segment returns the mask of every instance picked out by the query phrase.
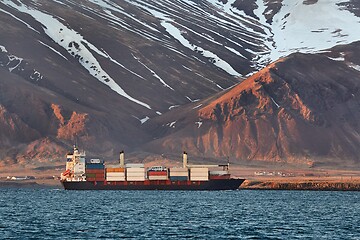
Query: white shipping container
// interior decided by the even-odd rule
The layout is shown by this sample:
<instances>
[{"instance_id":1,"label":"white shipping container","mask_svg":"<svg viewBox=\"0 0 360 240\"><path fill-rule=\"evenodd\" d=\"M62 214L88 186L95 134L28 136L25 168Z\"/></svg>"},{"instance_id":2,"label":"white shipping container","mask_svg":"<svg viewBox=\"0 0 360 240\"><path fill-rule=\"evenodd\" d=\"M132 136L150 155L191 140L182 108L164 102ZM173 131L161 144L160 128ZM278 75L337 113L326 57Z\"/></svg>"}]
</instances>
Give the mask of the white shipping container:
<instances>
[{"instance_id":1,"label":"white shipping container","mask_svg":"<svg viewBox=\"0 0 360 240\"><path fill-rule=\"evenodd\" d=\"M107 176L106 181L125 181L125 177L108 177Z\"/></svg>"},{"instance_id":2,"label":"white shipping container","mask_svg":"<svg viewBox=\"0 0 360 240\"><path fill-rule=\"evenodd\" d=\"M193 181L208 181L208 177L190 177L190 180Z\"/></svg>"},{"instance_id":3,"label":"white shipping container","mask_svg":"<svg viewBox=\"0 0 360 240\"><path fill-rule=\"evenodd\" d=\"M128 168L144 168L144 164L138 163L140 164L133 163L131 164L126 164L125 167Z\"/></svg>"},{"instance_id":4,"label":"white shipping container","mask_svg":"<svg viewBox=\"0 0 360 240\"><path fill-rule=\"evenodd\" d=\"M170 168L170 172L188 172L188 168Z\"/></svg>"},{"instance_id":5,"label":"white shipping container","mask_svg":"<svg viewBox=\"0 0 360 240\"><path fill-rule=\"evenodd\" d=\"M191 167L190 172L208 172L208 168L192 168Z\"/></svg>"},{"instance_id":6,"label":"white shipping container","mask_svg":"<svg viewBox=\"0 0 360 240\"><path fill-rule=\"evenodd\" d=\"M167 180L168 179L167 176L149 176L149 178L148 176L149 180Z\"/></svg>"},{"instance_id":7,"label":"white shipping container","mask_svg":"<svg viewBox=\"0 0 360 240\"><path fill-rule=\"evenodd\" d=\"M207 177L208 179L208 173L209 175L208 168L192 168L190 171L190 178L195 177Z\"/></svg>"},{"instance_id":8,"label":"white shipping container","mask_svg":"<svg viewBox=\"0 0 360 240\"><path fill-rule=\"evenodd\" d=\"M208 174L206 173L194 173L189 175L191 176L189 177L208 177Z\"/></svg>"},{"instance_id":9,"label":"white shipping container","mask_svg":"<svg viewBox=\"0 0 360 240\"><path fill-rule=\"evenodd\" d=\"M145 172L127 172L126 174L127 176L130 175L134 175L132 176L137 175L144 175L145 177Z\"/></svg>"},{"instance_id":10,"label":"white shipping container","mask_svg":"<svg viewBox=\"0 0 360 240\"><path fill-rule=\"evenodd\" d=\"M127 177L129 175L141 175L145 176L145 169L137 168L133 168L135 169L128 169L127 168L126 173Z\"/></svg>"},{"instance_id":11,"label":"white shipping container","mask_svg":"<svg viewBox=\"0 0 360 240\"><path fill-rule=\"evenodd\" d=\"M182 176L187 177L188 176L188 172L170 172L170 176Z\"/></svg>"},{"instance_id":12,"label":"white shipping container","mask_svg":"<svg viewBox=\"0 0 360 240\"><path fill-rule=\"evenodd\" d=\"M125 177L125 173L123 172L109 172L105 174L107 175L105 176L110 177Z\"/></svg>"},{"instance_id":13,"label":"white shipping container","mask_svg":"<svg viewBox=\"0 0 360 240\"><path fill-rule=\"evenodd\" d=\"M145 177L127 177L127 181L145 181Z\"/></svg>"},{"instance_id":14,"label":"white shipping container","mask_svg":"<svg viewBox=\"0 0 360 240\"><path fill-rule=\"evenodd\" d=\"M127 178L132 177L137 177L140 178L138 177L145 178L145 175L143 174L129 174L131 175L126 175Z\"/></svg>"},{"instance_id":15,"label":"white shipping container","mask_svg":"<svg viewBox=\"0 0 360 240\"><path fill-rule=\"evenodd\" d=\"M126 172L130 173L129 172L131 173L132 172L144 172L145 174L145 169L143 168L128 168L127 167Z\"/></svg>"}]
</instances>

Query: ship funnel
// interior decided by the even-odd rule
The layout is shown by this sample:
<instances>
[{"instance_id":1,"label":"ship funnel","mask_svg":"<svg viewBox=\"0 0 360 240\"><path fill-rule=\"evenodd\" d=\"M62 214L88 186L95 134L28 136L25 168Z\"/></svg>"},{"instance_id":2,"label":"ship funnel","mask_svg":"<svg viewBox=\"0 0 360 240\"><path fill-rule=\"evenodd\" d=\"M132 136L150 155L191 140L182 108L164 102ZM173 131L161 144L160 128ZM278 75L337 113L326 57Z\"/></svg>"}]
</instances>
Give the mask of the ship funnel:
<instances>
[{"instance_id":1,"label":"ship funnel","mask_svg":"<svg viewBox=\"0 0 360 240\"><path fill-rule=\"evenodd\" d=\"M187 154L184 150L183 155L183 168L186 168L187 166Z\"/></svg>"},{"instance_id":2,"label":"ship funnel","mask_svg":"<svg viewBox=\"0 0 360 240\"><path fill-rule=\"evenodd\" d=\"M125 164L124 155L124 151L121 151L120 154L120 167L123 168L124 168Z\"/></svg>"}]
</instances>

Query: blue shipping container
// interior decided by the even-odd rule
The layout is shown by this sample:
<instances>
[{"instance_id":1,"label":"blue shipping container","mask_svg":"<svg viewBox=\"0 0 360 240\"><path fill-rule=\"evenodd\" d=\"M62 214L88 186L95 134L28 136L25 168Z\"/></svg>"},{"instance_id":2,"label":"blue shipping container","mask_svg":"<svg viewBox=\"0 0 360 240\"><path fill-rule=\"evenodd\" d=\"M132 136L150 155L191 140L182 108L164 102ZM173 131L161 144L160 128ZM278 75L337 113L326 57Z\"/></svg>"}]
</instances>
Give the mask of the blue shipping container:
<instances>
[{"instance_id":1,"label":"blue shipping container","mask_svg":"<svg viewBox=\"0 0 360 240\"><path fill-rule=\"evenodd\" d=\"M188 177L184 176L170 176L170 180L173 181L187 181L188 179Z\"/></svg>"},{"instance_id":2,"label":"blue shipping container","mask_svg":"<svg viewBox=\"0 0 360 240\"><path fill-rule=\"evenodd\" d=\"M105 167L105 165L103 164L86 164L86 169L104 169Z\"/></svg>"}]
</instances>

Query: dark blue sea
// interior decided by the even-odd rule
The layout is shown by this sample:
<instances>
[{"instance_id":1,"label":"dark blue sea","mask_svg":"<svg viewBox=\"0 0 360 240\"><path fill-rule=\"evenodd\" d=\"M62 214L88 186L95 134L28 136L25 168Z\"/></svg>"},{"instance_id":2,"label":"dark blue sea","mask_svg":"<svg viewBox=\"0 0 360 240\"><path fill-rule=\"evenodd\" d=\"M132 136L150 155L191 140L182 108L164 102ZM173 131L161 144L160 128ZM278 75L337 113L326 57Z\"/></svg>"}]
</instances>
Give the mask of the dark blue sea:
<instances>
[{"instance_id":1,"label":"dark blue sea","mask_svg":"<svg viewBox=\"0 0 360 240\"><path fill-rule=\"evenodd\" d=\"M67 191L60 189L0 189L0 239L120 239L124 238L141 239L360 239L360 192L287 191L256 191L250 190L203 192L130 191Z\"/></svg>"}]
</instances>

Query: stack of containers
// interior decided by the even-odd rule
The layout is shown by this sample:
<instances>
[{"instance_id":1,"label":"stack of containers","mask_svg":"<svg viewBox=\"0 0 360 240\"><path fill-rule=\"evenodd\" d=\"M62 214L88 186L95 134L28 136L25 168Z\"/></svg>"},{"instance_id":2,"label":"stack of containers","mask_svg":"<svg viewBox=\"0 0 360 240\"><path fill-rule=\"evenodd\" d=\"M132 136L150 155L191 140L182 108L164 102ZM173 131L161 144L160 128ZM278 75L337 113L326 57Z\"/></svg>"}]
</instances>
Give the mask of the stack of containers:
<instances>
[{"instance_id":1,"label":"stack of containers","mask_svg":"<svg viewBox=\"0 0 360 240\"><path fill-rule=\"evenodd\" d=\"M230 175L228 171L210 171L209 174L209 179L214 180L226 179L230 179Z\"/></svg>"},{"instance_id":2,"label":"stack of containers","mask_svg":"<svg viewBox=\"0 0 360 240\"><path fill-rule=\"evenodd\" d=\"M209 173L208 168L190 168L190 180L193 181L208 181L209 177Z\"/></svg>"},{"instance_id":3,"label":"stack of containers","mask_svg":"<svg viewBox=\"0 0 360 240\"><path fill-rule=\"evenodd\" d=\"M145 181L145 171L144 164L126 164L126 177L127 181Z\"/></svg>"},{"instance_id":4,"label":"stack of containers","mask_svg":"<svg viewBox=\"0 0 360 240\"><path fill-rule=\"evenodd\" d=\"M109 181L125 181L125 168L121 168L120 166L111 166L106 168L106 180Z\"/></svg>"},{"instance_id":5,"label":"stack of containers","mask_svg":"<svg viewBox=\"0 0 360 240\"><path fill-rule=\"evenodd\" d=\"M159 170L155 171L153 170L149 170L148 173L148 179L151 180L167 180L168 178L168 174L167 170Z\"/></svg>"},{"instance_id":6,"label":"stack of containers","mask_svg":"<svg viewBox=\"0 0 360 240\"><path fill-rule=\"evenodd\" d=\"M91 159L90 161L86 162L85 170L86 180L89 181L104 181L105 179L105 169L104 162L99 160L100 159Z\"/></svg>"},{"instance_id":7,"label":"stack of containers","mask_svg":"<svg viewBox=\"0 0 360 240\"><path fill-rule=\"evenodd\" d=\"M170 168L169 171L170 180L173 181L187 181L188 179L188 168Z\"/></svg>"}]
</instances>

